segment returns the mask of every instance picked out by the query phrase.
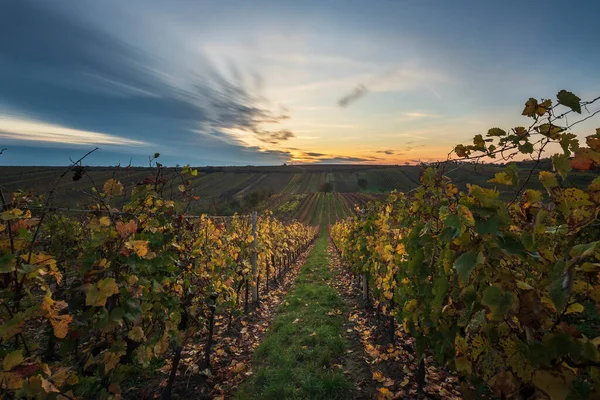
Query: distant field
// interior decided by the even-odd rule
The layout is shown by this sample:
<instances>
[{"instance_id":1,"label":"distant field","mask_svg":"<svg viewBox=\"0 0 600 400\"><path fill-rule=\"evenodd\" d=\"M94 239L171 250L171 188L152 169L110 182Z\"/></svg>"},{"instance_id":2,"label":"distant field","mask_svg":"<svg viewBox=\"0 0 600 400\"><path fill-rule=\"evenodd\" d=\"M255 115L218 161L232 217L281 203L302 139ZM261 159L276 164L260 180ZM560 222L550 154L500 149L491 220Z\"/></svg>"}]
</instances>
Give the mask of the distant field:
<instances>
[{"instance_id":1,"label":"distant field","mask_svg":"<svg viewBox=\"0 0 600 400\"><path fill-rule=\"evenodd\" d=\"M322 203L330 209L330 218L334 220L343 218L352 214L355 205L364 205L370 200L380 199L392 190L409 191L419 186L419 177L423 170L422 166L314 165L297 166L243 167L199 167L197 176L190 179L190 191L199 198L190 205L189 213L231 214L235 212L247 212L253 209L270 210L285 219L296 219L310 223ZM106 180L114 177L123 183L126 192L122 201L126 201L135 185L152 176L153 172L150 168L87 167L88 176L74 182L71 174L63 178L56 188L54 204L67 208L84 208L90 200L94 186L101 187ZM63 171L65 167L18 167L0 166L0 188L5 194L19 189L32 190L37 194L47 195ZM503 166L491 165L463 165L458 168L451 166L447 175L463 190L467 182L487 187L494 187L488 181L497 172L503 170ZM573 173L568 184L583 185L599 173L595 171ZM180 195L177 181L173 179L171 184L166 186L167 195L176 198ZM520 180L526 181L531 163L521 163ZM543 161L538 168L552 169L547 161ZM503 188L503 197L511 196L511 190ZM176 171L172 168L165 168L167 177Z\"/></svg>"}]
</instances>

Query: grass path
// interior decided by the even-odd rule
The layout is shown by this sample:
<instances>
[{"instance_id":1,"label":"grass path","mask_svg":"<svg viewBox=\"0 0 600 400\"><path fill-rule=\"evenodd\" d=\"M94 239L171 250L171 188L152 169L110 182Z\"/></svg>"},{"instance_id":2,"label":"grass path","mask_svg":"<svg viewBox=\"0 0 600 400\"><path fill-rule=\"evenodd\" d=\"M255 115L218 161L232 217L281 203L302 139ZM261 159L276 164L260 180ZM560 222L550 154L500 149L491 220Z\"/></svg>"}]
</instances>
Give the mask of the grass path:
<instances>
[{"instance_id":1,"label":"grass path","mask_svg":"<svg viewBox=\"0 0 600 400\"><path fill-rule=\"evenodd\" d=\"M271 327L264 340L255 352L252 365L253 375L241 388L236 395L236 399L343 399L351 397L352 384L342 372L342 357L348 344L344 336L344 315L345 303L327 282L332 279L328 265L327 210L323 211L321 221L321 232L297 279L295 288L290 291L280 307Z\"/></svg>"}]
</instances>

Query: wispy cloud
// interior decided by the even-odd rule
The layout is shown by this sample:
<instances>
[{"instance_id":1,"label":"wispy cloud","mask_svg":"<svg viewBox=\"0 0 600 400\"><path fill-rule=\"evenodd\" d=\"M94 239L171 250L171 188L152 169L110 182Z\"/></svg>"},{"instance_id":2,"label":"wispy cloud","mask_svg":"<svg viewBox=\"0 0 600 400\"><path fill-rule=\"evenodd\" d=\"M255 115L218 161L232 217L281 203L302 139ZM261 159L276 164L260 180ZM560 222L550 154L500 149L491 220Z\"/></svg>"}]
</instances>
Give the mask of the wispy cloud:
<instances>
[{"instance_id":1,"label":"wispy cloud","mask_svg":"<svg viewBox=\"0 0 600 400\"><path fill-rule=\"evenodd\" d=\"M59 143L74 145L117 145L132 146L149 145L145 142L126 138L108 134L75 129L46 123L2 116L0 114L0 137L11 140Z\"/></svg>"},{"instance_id":2,"label":"wispy cloud","mask_svg":"<svg viewBox=\"0 0 600 400\"><path fill-rule=\"evenodd\" d=\"M263 142L271 144L278 144L283 141L286 141L296 136L293 132L286 130L282 130L273 132L267 131L262 131L257 133L258 139Z\"/></svg>"},{"instance_id":3,"label":"wispy cloud","mask_svg":"<svg viewBox=\"0 0 600 400\"><path fill-rule=\"evenodd\" d=\"M365 85L361 84L354 89L349 93L343 97L337 102L340 107L346 107L350 104L356 101L368 93L368 89Z\"/></svg>"},{"instance_id":4,"label":"wispy cloud","mask_svg":"<svg viewBox=\"0 0 600 400\"><path fill-rule=\"evenodd\" d=\"M428 118L437 118L441 116L439 115L430 113L422 112L406 112L402 114L403 116L415 119Z\"/></svg>"},{"instance_id":5,"label":"wispy cloud","mask_svg":"<svg viewBox=\"0 0 600 400\"><path fill-rule=\"evenodd\" d=\"M323 153L319 152L294 152L293 156L292 161L302 163L315 163L326 164L330 163L334 164L345 163L358 163L375 162L381 159L374 157L370 157L348 156L332 154Z\"/></svg>"},{"instance_id":6,"label":"wispy cloud","mask_svg":"<svg viewBox=\"0 0 600 400\"><path fill-rule=\"evenodd\" d=\"M165 154L170 153L201 159L222 157L223 162L245 162L249 159L262 160L276 160L288 155L266 151L265 146L288 140L295 134L288 129L266 129L265 125L275 125L290 117L286 109L270 103L254 89L264 80L257 73L249 80L232 65L232 77L228 78L207 59L198 54L188 54L197 62L192 69L165 60L161 54L149 54L134 43L127 43L96 24L87 24L77 16L77 11L68 12L41 2L18 1L7 4L0 16L3 33L0 37L0 45L3 55L0 59L0 85L4 99L3 109L24 111L17 118L3 118L0 136L14 142L41 143L138 145L152 143ZM241 140L235 135L229 135L229 131L242 131L255 140Z\"/></svg>"},{"instance_id":7,"label":"wispy cloud","mask_svg":"<svg viewBox=\"0 0 600 400\"><path fill-rule=\"evenodd\" d=\"M376 151L376 153L388 155L394 155L395 153L395 151L393 150L380 150Z\"/></svg>"},{"instance_id":8,"label":"wispy cloud","mask_svg":"<svg viewBox=\"0 0 600 400\"><path fill-rule=\"evenodd\" d=\"M416 66L404 66L393 68L374 76L370 76L366 78L356 79L359 83L346 95L339 99L338 105L343 108L363 97L370 92L398 92L412 90L420 87L424 87L432 91L431 86L431 82L441 83L445 83L450 80L444 73L438 70ZM343 82L349 79L344 77Z\"/></svg>"},{"instance_id":9,"label":"wispy cloud","mask_svg":"<svg viewBox=\"0 0 600 400\"><path fill-rule=\"evenodd\" d=\"M339 124L321 123L317 123L307 122L302 124L302 125L320 128L344 129L360 129L361 127L356 125L346 124Z\"/></svg>"}]
</instances>

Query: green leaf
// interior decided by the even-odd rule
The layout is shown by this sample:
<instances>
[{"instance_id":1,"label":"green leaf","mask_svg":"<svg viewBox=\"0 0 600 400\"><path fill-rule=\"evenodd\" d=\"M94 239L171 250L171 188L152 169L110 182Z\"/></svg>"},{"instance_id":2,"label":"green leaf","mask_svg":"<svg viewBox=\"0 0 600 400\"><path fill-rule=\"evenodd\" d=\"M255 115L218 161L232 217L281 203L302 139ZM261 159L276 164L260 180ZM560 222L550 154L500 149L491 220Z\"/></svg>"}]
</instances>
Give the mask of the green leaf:
<instances>
[{"instance_id":1,"label":"green leaf","mask_svg":"<svg viewBox=\"0 0 600 400\"><path fill-rule=\"evenodd\" d=\"M498 286L492 285L487 288L484 292L481 303L486 306L490 308L491 314L489 315L490 319L495 320L501 320L510 309L512 305L513 301L513 296L511 292L503 292Z\"/></svg>"},{"instance_id":2,"label":"green leaf","mask_svg":"<svg viewBox=\"0 0 600 400\"><path fill-rule=\"evenodd\" d=\"M468 157L469 153L469 151L466 146L460 144L456 146L455 146L454 150L458 157L465 158L463 157Z\"/></svg>"},{"instance_id":3,"label":"green leaf","mask_svg":"<svg viewBox=\"0 0 600 400\"><path fill-rule=\"evenodd\" d=\"M557 171L562 178L564 180L570 171L572 171L572 166L568 156L564 154L556 154L552 156L552 161L554 169Z\"/></svg>"},{"instance_id":4,"label":"green leaf","mask_svg":"<svg viewBox=\"0 0 600 400\"><path fill-rule=\"evenodd\" d=\"M534 98L530 98L525 104L524 111L523 109L522 115L524 115L530 117L534 117L536 114L536 110L538 107L538 103L536 99Z\"/></svg>"},{"instance_id":5,"label":"green leaf","mask_svg":"<svg viewBox=\"0 0 600 400\"><path fill-rule=\"evenodd\" d=\"M506 171L509 176L510 176L512 181L515 186L519 184L519 172L517 164L513 162L508 165Z\"/></svg>"},{"instance_id":6,"label":"green leaf","mask_svg":"<svg viewBox=\"0 0 600 400\"><path fill-rule=\"evenodd\" d=\"M455 214L449 214L444 220L444 225L448 227L456 228L457 229L461 229L462 226L461 221L459 216Z\"/></svg>"},{"instance_id":7,"label":"green leaf","mask_svg":"<svg viewBox=\"0 0 600 400\"><path fill-rule=\"evenodd\" d=\"M552 124L547 123L536 127L535 129L541 134L555 140L560 138L560 133L565 131L566 130L562 127L557 126Z\"/></svg>"},{"instance_id":8,"label":"green leaf","mask_svg":"<svg viewBox=\"0 0 600 400\"><path fill-rule=\"evenodd\" d=\"M497 235L502 235L501 229L505 227L505 222L497 214L488 219L483 219L477 218L475 221L475 231L480 235L490 234Z\"/></svg>"},{"instance_id":9,"label":"green leaf","mask_svg":"<svg viewBox=\"0 0 600 400\"><path fill-rule=\"evenodd\" d=\"M581 99L577 96L571 92L565 90L561 90L557 95L558 103L565 106L578 113L581 114L581 107L580 103Z\"/></svg>"},{"instance_id":10,"label":"green leaf","mask_svg":"<svg viewBox=\"0 0 600 400\"><path fill-rule=\"evenodd\" d=\"M526 142L526 143L518 145L518 150L522 153L526 154L530 154L533 153L534 149L533 144L529 142Z\"/></svg>"},{"instance_id":11,"label":"green leaf","mask_svg":"<svg viewBox=\"0 0 600 400\"><path fill-rule=\"evenodd\" d=\"M0 273L9 273L15 270L16 261L14 255L8 253L0 257Z\"/></svg>"},{"instance_id":12,"label":"green leaf","mask_svg":"<svg viewBox=\"0 0 600 400\"><path fill-rule=\"evenodd\" d=\"M579 257L581 258L588 257L594 254L600 242L596 241L591 243L581 244L577 245L571 248L570 253L571 257Z\"/></svg>"},{"instance_id":13,"label":"green leaf","mask_svg":"<svg viewBox=\"0 0 600 400\"><path fill-rule=\"evenodd\" d=\"M499 305L502 295L501 289L497 286L492 285L485 289L482 300L482 304L491 307L495 307Z\"/></svg>"},{"instance_id":14,"label":"green leaf","mask_svg":"<svg viewBox=\"0 0 600 400\"><path fill-rule=\"evenodd\" d=\"M482 252L476 253L474 251L470 251L463 254L456 259L454 266L458 273L460 282L464 284L464 283L468 282L470 275L475 268L479 265L483 264L485 260Z\"/></svg>"},{"instance_id":15,"label":"green leaf","mask_svg":"<svg viewBox=\"0 0 600 400\"><path fill-rule=\"evenodd\" d=\"M562 148L565 155L570 156L572 151L577 151L579 148L579 141L576 135L568 132L563 132L560 136L559 142Z\"/></svg>"},{"instance_id":16,"label":"green leaf","mask_svg":"<svg viewBox=\"0 0 600 400\"><path fill-rule=\"evenodd\" d=\"M484 140L482 135L481 134L477 134L473 139L474 146L476 150L485 150L485 140Z\"/></svg>"},{"instance_id":17,"label":"green leaf","mask_svg":"<svg viewBox=\"0 0 600 400\"><path fill-rule=\"evenodd\" d=\"M500 128L495 127L497 128L492 128L488 130L487 136L490 137L497 137L504 136L508 133L502 129Z\"/></svg>"}]
</instances>

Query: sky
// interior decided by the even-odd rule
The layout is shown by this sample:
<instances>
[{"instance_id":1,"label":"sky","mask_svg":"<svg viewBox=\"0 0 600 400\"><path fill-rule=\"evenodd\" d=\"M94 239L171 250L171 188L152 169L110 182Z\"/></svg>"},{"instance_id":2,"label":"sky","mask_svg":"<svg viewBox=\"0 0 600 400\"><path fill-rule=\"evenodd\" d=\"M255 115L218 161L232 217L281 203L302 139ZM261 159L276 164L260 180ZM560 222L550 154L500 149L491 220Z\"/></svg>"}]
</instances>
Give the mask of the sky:
<instances>
[{"instance_id":1,"label":"sky","mask_svg":"<svg viewBox=\"0 0 600 400\"><path fill-rule=\"evenodd\" d=\"M148 165L148 156L158 151L166 165L279 165L283 163L363 163L396 164L445 159L453 146L497 126L506 129L529 122L520 113L528 97L553 98L560 89L572 90L584 100L600 96L600 23L600 2L593 0L551 0L541 3L512 0L327 0L323 1L81 0L0 1L0 136L0 165L65 165L96 147L100 149L85 160L86 165ZM582 137L592 133L600 121L592 119L576 126L575 133Z\"/></svg>"}]
</instances>

